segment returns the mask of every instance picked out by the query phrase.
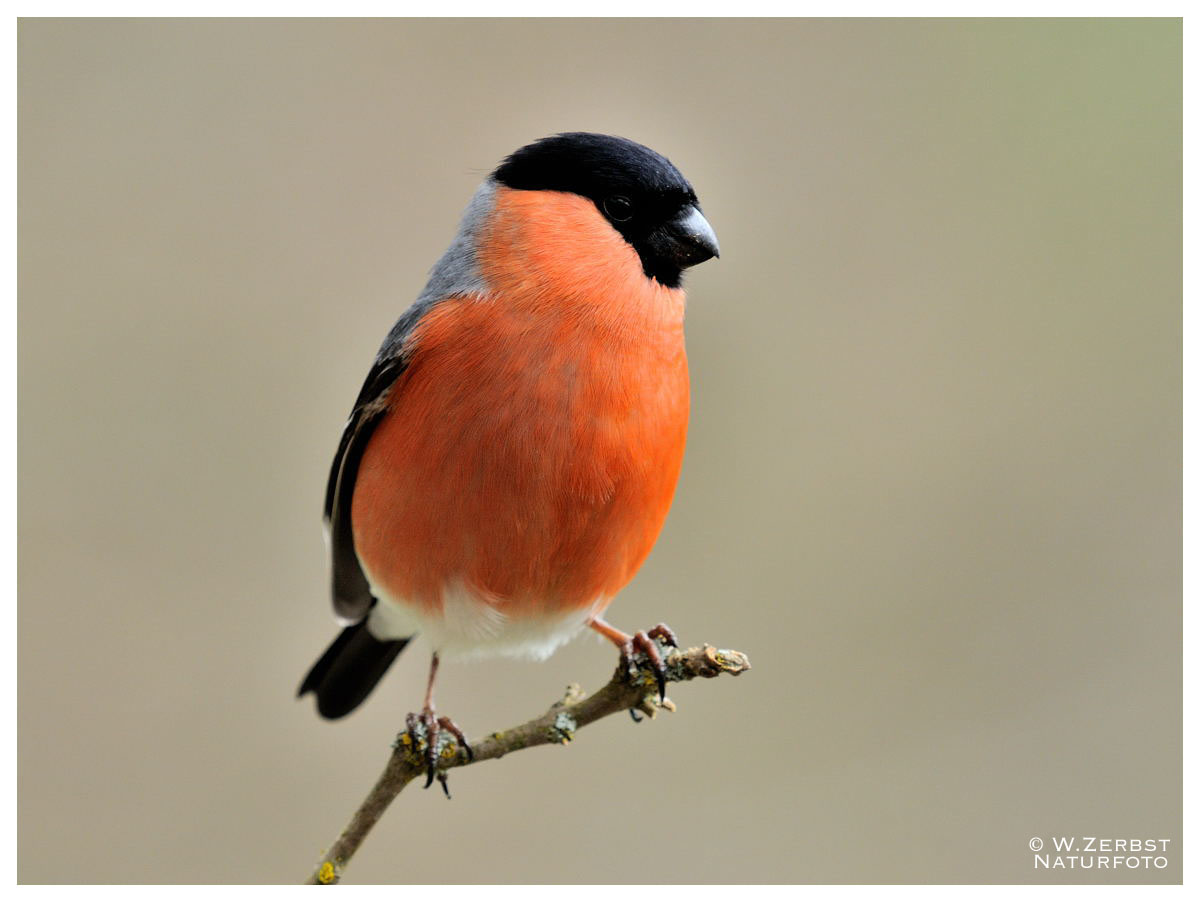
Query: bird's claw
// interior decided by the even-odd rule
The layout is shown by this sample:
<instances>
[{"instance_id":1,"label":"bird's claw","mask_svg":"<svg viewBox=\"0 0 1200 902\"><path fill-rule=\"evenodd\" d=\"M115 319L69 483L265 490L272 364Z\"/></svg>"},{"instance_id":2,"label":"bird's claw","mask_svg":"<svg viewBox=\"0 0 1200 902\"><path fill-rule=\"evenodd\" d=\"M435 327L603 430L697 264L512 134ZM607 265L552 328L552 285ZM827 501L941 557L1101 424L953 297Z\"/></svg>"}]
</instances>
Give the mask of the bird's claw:
<instances>
[{"instance_id":1,"label":"bird's claw","mask_svg":"<svg viewBox=\"0 0 1200 902\"><path fill-rule=\"evenodd\" d=\"M436 779L440 784L447 798L450 798L445 772L438 769L439 741L442 730L452 734L469 763L474 759L474 753L460 728L448 717L438 717L432 708L424 708L420 714L410 713L406 716L406 731L411 738L413 751L418 750L423 737L425 745L422 756L426 778L424 788L428 789Z\"/></svg>"},{"instance_id":2,"label":"bird's claw","mask_svg":"<svg viewBox=\"0 0 1200 902\"><path fill-rule=\"evenodd\" d=\"M660 706L666 699L667 668L656 640L673 649L678 646L677 640L672 630L664 624L659 624L648 631L640 631L621 644L621 664L632 678L638 673L639 667L635 660L635 653L641 653L646 659L650 669L654 676L658 691ZM631 716L635 722L640 722L635 709L631 709Z\"/></svg>"},{"instance_id":3,"label":"bird's claw","mask_svg":"<svg viewBox=\"0 0 1200 902\"><path fill-rule=\"evenodd\" d=\"M678 648L678 641L673 631L666 624L660 623L647 632L648 638L661 640L664 644L672 648Z\"/></svg>"},{"instance_id":4,"label":"bird's claw","mask_svg":"<svg viewBox=\"0 0 1200 902\"><path fill-rule=\"evenodd\" d=\"M442 716L438 718L437 722L440 727L453 735L459 748L463 752L468 763L474 761L474 752L461 729L450 718Z\"/></svg>"}]
</instances>

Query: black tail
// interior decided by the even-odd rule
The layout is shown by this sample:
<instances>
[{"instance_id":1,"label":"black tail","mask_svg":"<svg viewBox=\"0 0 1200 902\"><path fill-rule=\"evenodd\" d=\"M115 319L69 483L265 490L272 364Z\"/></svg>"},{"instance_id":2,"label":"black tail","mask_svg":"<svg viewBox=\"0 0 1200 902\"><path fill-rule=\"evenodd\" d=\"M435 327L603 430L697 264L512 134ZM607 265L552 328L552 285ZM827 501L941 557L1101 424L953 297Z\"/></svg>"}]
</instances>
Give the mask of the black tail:
<instances>
[{"instance_id":1,"label":"black tail","mask_svg":"<svg viewBox=\"0 0 1200 902\"><path fill-rule=\"evenodd\" d=\"M328 719L340 718L351 712L363 702L410 639L380 640L371 635L364 620L359 623L345 628L310 670L299 688L298 697L310 692L316 693L318 713Z\"/></svg>"}]
</instances>

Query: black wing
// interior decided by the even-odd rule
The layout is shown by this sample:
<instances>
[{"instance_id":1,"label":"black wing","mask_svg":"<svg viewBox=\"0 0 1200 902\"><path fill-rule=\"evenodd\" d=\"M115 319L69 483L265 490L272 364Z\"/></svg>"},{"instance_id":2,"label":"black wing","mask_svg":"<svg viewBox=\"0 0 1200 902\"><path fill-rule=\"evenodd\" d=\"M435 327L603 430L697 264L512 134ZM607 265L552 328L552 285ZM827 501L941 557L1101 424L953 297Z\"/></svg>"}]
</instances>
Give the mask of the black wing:
<instances>
[{"instance_id":1,"label":"black wing","mask_svg":"<svg viewBox=\"0 0 1200 902\"><path fill-rule=\"evenodd\" d=\"M401 317L387 337L364 383L345 428L332 464L325 496L324 516L328 527L332 562L332 600L335 613L342 621L358 622L366 616L374 602L368 583L355 551L351 518L352 497L361 460L371 436L387 408L391 389L409 362L404 343L417 323L433 304L418 303Z\"/></svg>"}]
</instances>

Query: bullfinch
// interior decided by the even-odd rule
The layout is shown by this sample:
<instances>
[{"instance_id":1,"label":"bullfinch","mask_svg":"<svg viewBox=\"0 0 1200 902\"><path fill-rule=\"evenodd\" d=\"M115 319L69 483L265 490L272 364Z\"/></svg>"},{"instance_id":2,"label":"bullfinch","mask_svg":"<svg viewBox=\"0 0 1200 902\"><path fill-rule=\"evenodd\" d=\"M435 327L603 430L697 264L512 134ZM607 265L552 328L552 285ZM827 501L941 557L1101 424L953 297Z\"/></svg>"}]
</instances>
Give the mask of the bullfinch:
<instances>
[{"instance_id":1,"label":"bullfinch","mask_svg":"<svg viewBox=\"0 0 1200 902\"><path fill-rule=\"evenodd\" d=\"M425 634L434 649L423 710L407 719L415 744L418 724L425 728L428 786L434 777L438 731L445 729L470 751L454 721L435 715L433 688L440 657L504 655L543 659L586 626L617 644L626 663L639 651L658 674L660 695L666 677L656 639L675 645L665 625L629 635L602 620L605 609L643 563L664 524L681 468L689 412L689 377L684 345L682 271L720 253L691 185L667 158L629 139L590 133L565 133L537 141L510 154L475 192L447 251L433 267L426 287L385 338L350 414L332 465L323 507L332 555L332 607L344 629L304 678L299 694L314 693L320 715L339 719L359 706L414 635Z\"/></svg>"}]
</instances>

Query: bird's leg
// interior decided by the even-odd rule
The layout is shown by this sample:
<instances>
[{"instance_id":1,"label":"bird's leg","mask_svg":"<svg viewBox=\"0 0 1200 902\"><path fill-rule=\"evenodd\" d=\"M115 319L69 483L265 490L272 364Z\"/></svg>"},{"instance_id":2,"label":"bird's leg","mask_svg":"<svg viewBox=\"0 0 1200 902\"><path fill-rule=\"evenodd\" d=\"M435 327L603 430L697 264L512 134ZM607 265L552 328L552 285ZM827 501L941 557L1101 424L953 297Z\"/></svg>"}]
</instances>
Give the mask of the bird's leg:
<instances>
[{"instance_id":1,"label":"bird's leg","mask_svg":"<svg viewBox=\"0 0 1200 902\"><path fill-rule=\"evenodd\" d=\"M429 788L436 777L447 797L450 797L445 775L437 770L438 749L440 734L443 729L453 735L469 761L473 759L473 752L460 728L448 717L438 717L434 703L434 686L439 664L439 655L435 652L432 657L429 678L422 712L418 714L411 713L406 716L406 730L412 738L413 748L417 749L419 742L418 723L424 728L426 746L424 759L427 777L425 788Z\"/></svg>"},{"instance_id":2,"label":"bird's leg","mask_svg":"<svg viewBox=\"0 0 1200 902\"><path fill-rule=\"evenodd\" d=\"M672 648L677 647L677 640L672 630L664 624L659 624L648 631L640 631L631 635L625 634L597 616L588 621L591 628L610 640L620 649L621 663L630 674L636 673L637 668L633 658L635 650L644 654L656 679L660 701L665 700L666 676L666 667L658 647L654 639L658 639Z\"/></svg>"}]
</instances>

